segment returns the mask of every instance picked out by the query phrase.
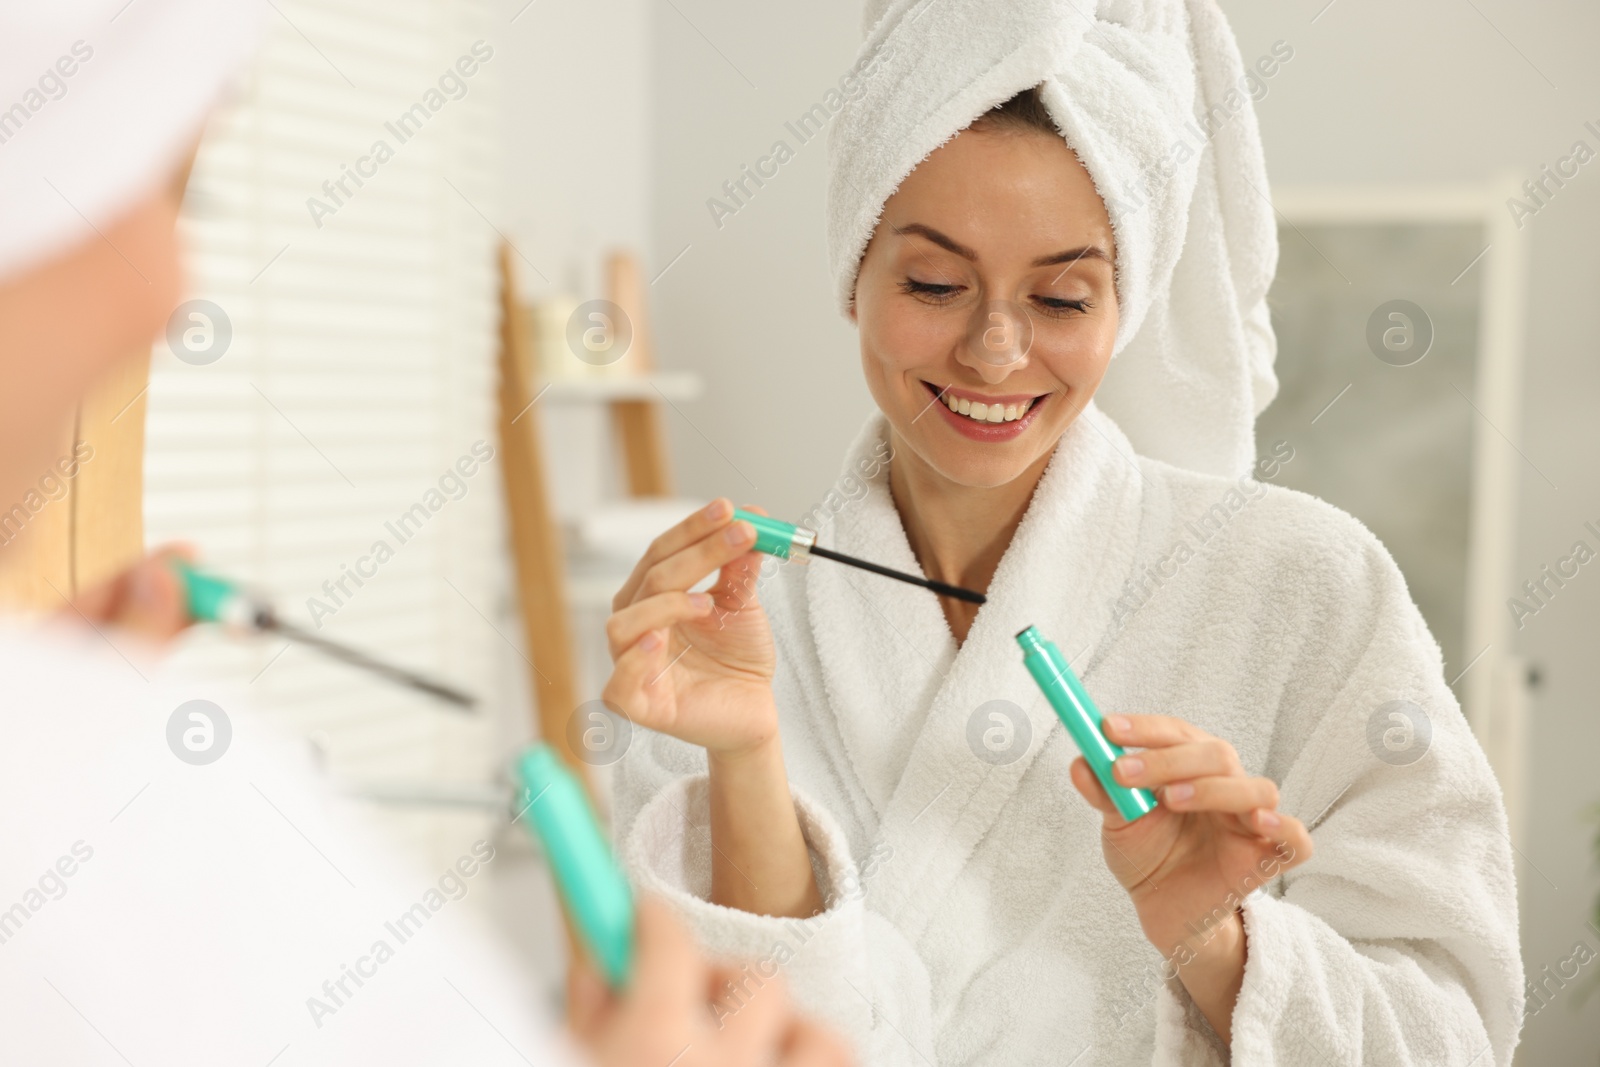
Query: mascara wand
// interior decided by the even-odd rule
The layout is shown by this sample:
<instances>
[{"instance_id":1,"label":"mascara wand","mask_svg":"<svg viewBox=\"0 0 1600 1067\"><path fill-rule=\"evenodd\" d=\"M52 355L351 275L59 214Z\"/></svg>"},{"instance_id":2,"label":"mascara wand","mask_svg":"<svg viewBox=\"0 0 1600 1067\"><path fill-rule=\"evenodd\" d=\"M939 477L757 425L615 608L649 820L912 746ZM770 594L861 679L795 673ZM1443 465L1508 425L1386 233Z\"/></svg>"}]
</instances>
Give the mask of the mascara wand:
<instances>
[{"instance_id":1,"label":"mascara wand","mask_svg":"<svg viewBox=\"0 0 1600 1067\"><path fill-rule=\"evenodd\" d=\"M172 565L184 585L189 613L198 621L213 622L257 632L273 633L295 642L313 647L333 658L464 709L474 708L478 700L472 695L281 620L271 605L249 595L235 582L197 569L180 560L173 560Z\"/></svg>"},{"instance_id":2,"label":"mascara wand","mask_svg":"<svg viewBox=\"0 0 1600 1067\"><path fill-rule=\"evenodd\" d=\"M754 550L782 559L791 559L802 562L811 556L817 556L931 590L937 594L980 605L986 602L985 595L975 591L910 574L817 546L816 532L797 525L735 509L733 519L750 523L758 533Z\"/></svg>"}]
</instances>

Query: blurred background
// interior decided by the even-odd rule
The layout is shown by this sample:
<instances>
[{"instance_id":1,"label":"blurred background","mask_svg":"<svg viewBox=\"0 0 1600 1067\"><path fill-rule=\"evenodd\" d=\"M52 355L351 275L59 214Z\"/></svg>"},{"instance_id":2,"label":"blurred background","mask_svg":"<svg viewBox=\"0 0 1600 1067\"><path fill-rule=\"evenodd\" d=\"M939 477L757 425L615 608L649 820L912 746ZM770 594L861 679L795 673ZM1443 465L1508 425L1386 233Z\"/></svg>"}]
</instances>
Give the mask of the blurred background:
<instances>
[{"instance_id":1,"label":"blurred background","mask_svg":"<svg viewBox=\"0 0 1600 1067\"><path fill-rule=\"evenodd\" d=\"M561 929L531 847L506 819L503 767L516 746L536 731L562 736L604 798L607 767L627 749L627 729L593 703L609 665L598 632L615 588L649 538L699 501L723 494L798 518L828 493L844 449L871 410L851 327L833 311L824 254L825 138L796 128L851 66L860 36L858 0L758 6L719 0L429 0L274 0L258 61L205 135L185 206L192 295L152 354L149 383L124 409L143 414L143 539L190 539L217 569L251 580L300 623L436 673L485 696L484 711L468 717L277 643L194 634L178 654L202 678L286 717L408 850L442 865L486 832L501 846L493 883L477 897L556 995ZM1600 955L1596 830L1600 745L1600 569L1576 548L1600 553L1600 363L1594 356L1600 286L1600 70L1592 61L1600 8L1572 1L1223 0L1247 66L1270 56L1253 88L1281 227L1281 270L1272 295L1282 391L1260 424L1262 454L1284 441L1295 451L1280 480L1350 509L1393 550L1443 649L1447 673L1508 791L1531 996L1519 1063L1595 1063L1600 1033ZM760 182L734 185L782 140L793 154Z\"/></svg>"}]
</instances>

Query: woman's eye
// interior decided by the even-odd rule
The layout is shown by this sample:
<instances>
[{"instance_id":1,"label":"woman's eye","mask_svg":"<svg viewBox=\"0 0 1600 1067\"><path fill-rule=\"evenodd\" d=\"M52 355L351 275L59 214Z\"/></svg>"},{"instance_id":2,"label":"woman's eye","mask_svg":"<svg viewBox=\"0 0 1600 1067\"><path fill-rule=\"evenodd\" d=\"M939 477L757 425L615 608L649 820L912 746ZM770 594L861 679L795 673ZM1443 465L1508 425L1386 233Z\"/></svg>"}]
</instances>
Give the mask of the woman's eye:
<instances>
[{"instance_id":1,"label":"woman's eye","mask_svg":"<svg viewBox=\"0 0 1600 1067\"><path fill-rule=\"evenodd\" d=\"M934 304L950 303L965 287L954 284L925 282L912 278L907 278L898 284L902 291ZM1095 306L1091 301L1084 299L1071 299L1037 296L1035 300L1037 309L1049 318L1065 318L1071 315L1084 313Z\"/></svg>"},{"instance_id":2,"label":"woman's eye","mask_svg":"<svg viewBox=\"0 0 1600 1067\"><path fill-rule=\"evenodd\" d=\"M1094 306L1089 300L1074 300L1041 296L1036 298L1040 308L1045 314L1052 317L1061 318L1073 313L1081 313L1085 312Z\"/></svg>"},{"instance_id":3,"label":"woman's eye","mask_svg":"<svg viewBox=\"0 0 1600 1067\"><path fill-rule=\"evenodd\" d=\"M912 278L908 278L899 284L903 292L923 297L935 303L943 303L954 297L962 287L958 285L922 282Z\"/></svg>"}]
</instances>

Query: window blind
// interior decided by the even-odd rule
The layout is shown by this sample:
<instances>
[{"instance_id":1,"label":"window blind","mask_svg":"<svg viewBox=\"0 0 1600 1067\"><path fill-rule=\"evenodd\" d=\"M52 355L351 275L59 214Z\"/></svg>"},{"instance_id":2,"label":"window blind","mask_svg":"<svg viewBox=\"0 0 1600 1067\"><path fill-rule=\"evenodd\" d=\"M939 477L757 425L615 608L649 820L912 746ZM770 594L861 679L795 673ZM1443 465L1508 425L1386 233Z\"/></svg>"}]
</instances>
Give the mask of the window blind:
<instances>
[{"instance_id":1,"label":"window blind","mask_svg":"<svg viewBox=\"0 0 1600 1067\"><path fill-rule=\"evenodd\" d=\"M274 639L239 641L201 632L177 653L190 675L242 687L250 702L284 718L319 745L333 774L348 781L483 781L518 715L497 714L516 693L522 663L507 593L493 392L497 338L495 85L499 69L488 4L466 0L276 0L265 12L260 52L237 95L220 108L200 146L180 226L188 250L189 291L153 354L148 410L145 508L148 539L193 541L208 565L268 592L289 621L456 683L483 698L474 717ZM470 828L443 814L403 821L410 843L446 854Z\"/></svg>"}]
</instances>

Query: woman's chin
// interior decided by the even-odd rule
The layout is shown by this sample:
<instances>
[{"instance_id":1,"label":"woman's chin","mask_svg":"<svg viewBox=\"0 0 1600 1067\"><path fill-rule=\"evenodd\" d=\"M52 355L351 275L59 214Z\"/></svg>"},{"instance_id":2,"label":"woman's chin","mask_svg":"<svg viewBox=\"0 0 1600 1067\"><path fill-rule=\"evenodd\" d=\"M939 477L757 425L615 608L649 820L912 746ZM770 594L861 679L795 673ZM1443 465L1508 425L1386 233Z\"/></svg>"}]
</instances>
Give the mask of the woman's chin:
<instances>
[{"instance_id":1,"label":"woman's chin","mask_svg":"<svg viewBox=\"0 0 1600 1067\"><path fill-rule=\"evenodd\" d=\"M944 426L923 427L920 420L909 427L911 433L897 432L926 467L945 481L965 488L992 489L1008 485L1027 474L1042 454L1050 453L1060 434L1045 439L1053 430L1044 424L1032 426L1021 436L1005 441L975 441L952 432Z\"/></svg>"}]
</instances>

